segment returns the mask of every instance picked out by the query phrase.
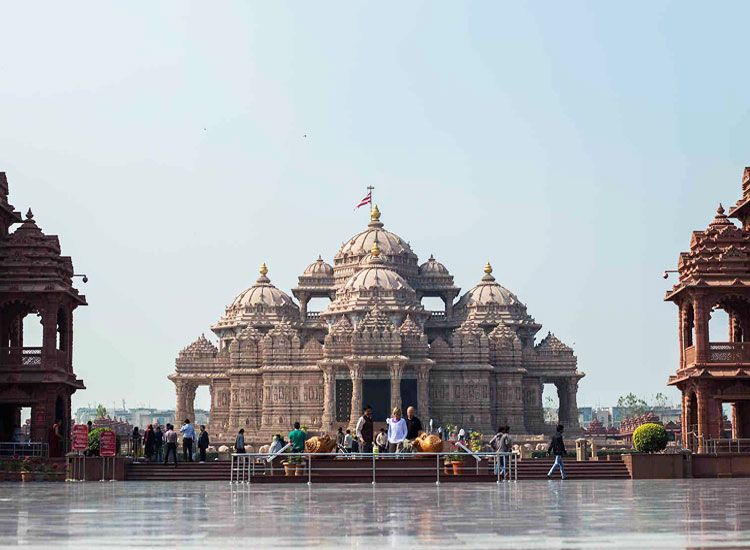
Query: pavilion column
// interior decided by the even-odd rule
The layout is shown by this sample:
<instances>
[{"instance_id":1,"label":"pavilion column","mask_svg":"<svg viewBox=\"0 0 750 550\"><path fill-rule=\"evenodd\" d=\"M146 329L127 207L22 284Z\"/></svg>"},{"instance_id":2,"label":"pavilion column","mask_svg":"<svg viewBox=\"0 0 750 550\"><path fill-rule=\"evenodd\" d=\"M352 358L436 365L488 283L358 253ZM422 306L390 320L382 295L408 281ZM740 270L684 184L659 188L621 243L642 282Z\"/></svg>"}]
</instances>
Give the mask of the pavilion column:
<instances>
[{"instance_id":1,"label":"pavilion column","mask_svg":"<svg viewBox=\"0 0 750 550\"><path fill-rule=\"evenodd\" d=\"M356 363L349 367L350 376L352 381L352 391L350 415L350 425L354 427L362 412L362 392L363 370L362 366Z\"/></svg>"},{"instance_id":2,"label":"pavilion column","mask_svg":"<svg viewBox=\"0 0 750 550\"><path fill-rule=\"evenodd\" d=\"M306 293L299 293L299 298L300 320L304 323L307 317L307 313L309 298Z\"/></svg>"},{"instance_id":3,"label":"pavilion column","mask_svg":"<svg viewBox=\"0 0 750 550\"><path fill-rule=\"evenodd\" d=\"M578 378L568 378L565 383L567 397L566 400L566 421L567 423L566 428L577 429L579 428L577 401Z\"/></svg>"},{"instance_id":4,"label":"pavilion column","mask_svg":"<svg viewBox=\"0 0 750 550\"><path fill-rule=\"evenodd\" d=\"M739 420L738 402L733 402L731 405L731 413L732 435L732 439L739 439L741 436L741 430L739 426L738 420Z\"/></svg>"},{"instance_id":5,"label":"pavilion column","mask_svg":"<svg viewBox=\"0 0 750 550\"><path fill-rule=\"evenodd\" d=\"M333 365L325 365L320 367L323 372L323 405L322 428L324 432L333 433L333 429L335 405L335 371Z\"/></svg>"},{"instance_id":6,"label":"pavilion column","mask_svg":"<svg viewBox=\"0 0 750 550\"><path fill-rule=\"evenodd\" d=\"M694 309L695 341L696 363L706 363L709 359L709 334L708 329L709 313L708 309L704 304L704 300L702 296L696 296L694 299Z\"/></svg>"},{"instance_id":7,"label":"pavilion column","mask_svg":"<svg viewBox=\"0 0 750 550\"><path fill-rule=\"evenodd\" d=\"M403 368L403 364L396 363L390 366L391 392L391 409L397 408L401 408L401 380Z\"/></svg>"},{"instance_id":8,"label":"pavilion column","mask_svg":"<svg viewBox=\"0 0 750 550\"><path fill-rule=\"evenodd\" d=\"M186 391L186 416L185 418L189 418L193 423L195 419L194 403L197 387L197 385L191 383L187 384ZM181 418L176 420L181 423L185 419Z\"/></svg>"},{"instance_id":9,"label":"pavilion column","mask_svg":"<svg viewBox=\"0 0 750 550\"><path fill-rule=\"evenodd\" d=\"M689 448L689 438L688 434L689 428L690 406L690 400L689 393L683 387L681 403L681 430L682 448Z\"/></svg>"},{"instance_id":10,"label":"pavilion column","mask_svg":"<svg viewBox=\"0 0 750 550\"><path fill-rule=\"evenodd\" d=\"M42 332L43 336L42 343L42 362L47 367L57 368L57 347L56 343L57 337L57 312L50 309L42 311Z\"/></svg>"},{"instance_id":11,"label":"pavilion column","mask_svg":"<svg viewBox=\"0 0 750 550\"><path fill-rule=\"evenodd\" d=\"M687 314L684 307L680 304L679 313L678 325L679 335L679 346L680 350L679 361L679 368L684 370L685 366L685 336L686 318Z\"/></svg>"},{"instance_id":12,"label":"pavilion column","mask_svg":"<svg viewBox=\"0 0 750 550\"><path fill-rule=\"evenodd\" d=\"M697 410L697 426L698 448L698 452L700 453L704 452L704 444L703 440L706 436L708 420L707 418L708 414L705 392L704 388L700 387L696 390Z\"/></svg>"},{"instance_id":13,"label":"pavilion column","mask_svg":"<svg viewBox=\"0 0 750 550\"><path fill-rule=\"evenodd\" d=\"M423 365L418 367L417 372L417 402L418 414L427 422L429 422L430 413L429 409L430 405L429 400L429 379L430 365Z\"/></svg>"}]
</instances>

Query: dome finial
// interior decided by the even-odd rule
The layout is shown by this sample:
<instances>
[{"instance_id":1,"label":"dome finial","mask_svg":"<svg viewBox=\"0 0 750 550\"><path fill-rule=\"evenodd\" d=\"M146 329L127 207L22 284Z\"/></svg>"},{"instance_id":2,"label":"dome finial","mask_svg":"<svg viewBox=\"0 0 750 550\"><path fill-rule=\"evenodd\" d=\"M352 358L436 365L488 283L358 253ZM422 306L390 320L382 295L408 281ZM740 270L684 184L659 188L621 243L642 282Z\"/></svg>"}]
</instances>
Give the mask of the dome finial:
<instances>
[{"instance_id":1,"label":"dome finial","mask_svg":"<svg viewBox=\"0 0 750 550\"><path fill-rule=\"evenodd\" d=\"M485 266L483 271L484 271L485 274L490 275L492 274L493 270L493 269L489 261L488 261Z\"/></svg>"},{"instance_id":2,"label":"dome finial","mask_svg":"<svg viewBox=\"0 0 750 550\"><path fill-rule=\"evenodd\" d=\"M268 269L265 263L266 262L263 262L260 267L259 270L260 275L263 277L264 277L267 275L268 271Z\"/></svg>"},{"instance_id":3,"label":"dome finial","mask_svg":"<svg viewBox=\"0 0 750 550\"><path fill-rule=\"evenodd\" d=\"M371 211L371 222L379 222L380 220L381 213L376 203Z\"/></svg>"},{"instance_id":4,"label":"dome finial","mask_svg":"<svg viewBox=\"0 0 750 550\"><path fill-rule=\"evenodd\" d=\"M31 208L29 208L26 214L26 219L28 220L32 220L33 218L33 214Z\"/></svg>"},{"instance_id":5,"label":"dome finial","mask_svg":"<svg viewBox=\"0 0 750 550\"><path fill-rule=\"evenodd\" d=\"M371 251L372 256L376 258L380 256L381 252L377 241L376 240L373 244Z\"/></svg>"},{"instance_id":6,"label":"dome finial","mask_svg":"<svg viewBox=\"0 0 750 550\"><path fill-rule=\"evenodd\" d=\"M722 203L719 203L719 205L717 209L717 214L722 215L723 215L725 211L723 207Z\"/></svg>"}]
</instances>

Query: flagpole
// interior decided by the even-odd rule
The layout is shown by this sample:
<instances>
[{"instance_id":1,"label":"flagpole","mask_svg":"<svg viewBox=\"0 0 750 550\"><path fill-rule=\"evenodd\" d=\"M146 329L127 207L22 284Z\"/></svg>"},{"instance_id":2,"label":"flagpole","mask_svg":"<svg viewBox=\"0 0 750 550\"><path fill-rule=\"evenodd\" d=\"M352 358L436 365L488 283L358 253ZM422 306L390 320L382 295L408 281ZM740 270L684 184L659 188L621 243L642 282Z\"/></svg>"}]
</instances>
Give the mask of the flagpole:
<instances>
[{"instance_id":1,"label":"flagpole","mask_svg":"<svg viewBox=\"0 0 750 550\"><path fill-rule=\"evenodd\" d=\"M366 188L368 189L370 196L370 208L371 214L372 214L374 206L374 201L372 196L372 192L374 188L375 187L371 185Z\"/></svg>"}]
</instances>

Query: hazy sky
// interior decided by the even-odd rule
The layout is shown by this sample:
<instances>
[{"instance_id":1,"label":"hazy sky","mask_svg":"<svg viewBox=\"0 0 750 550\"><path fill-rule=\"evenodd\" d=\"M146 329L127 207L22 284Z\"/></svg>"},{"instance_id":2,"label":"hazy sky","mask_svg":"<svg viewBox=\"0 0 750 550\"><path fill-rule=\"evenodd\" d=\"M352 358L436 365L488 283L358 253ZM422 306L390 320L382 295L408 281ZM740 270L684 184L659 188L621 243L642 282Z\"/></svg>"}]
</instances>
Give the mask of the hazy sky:
<instances>
[{"instance_id":1,"label":"hazy sky","mask_svg":"<svg viewBox=\"0 0 750 550\"><path fill-rule=\"evenodd\" d=\"M368 212L351 210L372 183L386 226L408 240L422 261L432 253L449 268L464 291L478 282L487 259L493 263L497 280L517 294L538 322L574 347L585 378L580 385L579 404L611 404L628 391L648 396L662 390L677 361L676 307L661 300L670 283L660 277L688 247L691 230L706 228L718 202L733 203L739 196L742 167L750 163L750 125L747 29L750 4L743 2L471 2L94 2L2 2L0 12L0 170L8 172L12 202L20 211L32 206L41 229L60 236L63 250L91 280L79 286L91 305L76 311L74 367L89 389L74 395L74 407L96 402L174 407L174 388L168 380L178 351L208 329L238 293L255 282L258 264L267 261L273 283L288 292L305 266L321 254L330 261L341 243L366 225ZM197 405L209 404L203 392Z\"/></svg>"}]
</instances>

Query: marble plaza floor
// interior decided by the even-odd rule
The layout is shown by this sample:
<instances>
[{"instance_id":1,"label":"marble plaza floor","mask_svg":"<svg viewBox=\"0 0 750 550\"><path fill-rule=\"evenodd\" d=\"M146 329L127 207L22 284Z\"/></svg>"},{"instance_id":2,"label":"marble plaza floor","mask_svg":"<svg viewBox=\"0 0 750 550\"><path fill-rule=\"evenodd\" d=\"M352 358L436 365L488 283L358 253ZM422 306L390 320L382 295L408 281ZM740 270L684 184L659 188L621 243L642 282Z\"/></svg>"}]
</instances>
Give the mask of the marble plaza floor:
<instances>
[{"instance_id":1,"label":"marble plaza floor","mask_svg":"<svg viewBox=\"0 0 750 550\"><path fill-rule=\"evenodd\" d=\"M200 546L206 548L305 548L309 547L494 548L663 548L750 547L750 480L719 480L639 481L526 481L502 484L382 485L269 485L231 486L226 482L0 483L0 546L95 548Z\"/></svg>"}]
</instances>

